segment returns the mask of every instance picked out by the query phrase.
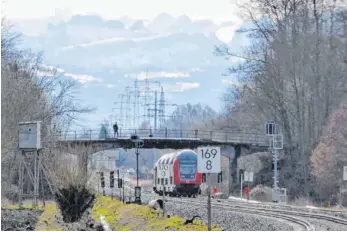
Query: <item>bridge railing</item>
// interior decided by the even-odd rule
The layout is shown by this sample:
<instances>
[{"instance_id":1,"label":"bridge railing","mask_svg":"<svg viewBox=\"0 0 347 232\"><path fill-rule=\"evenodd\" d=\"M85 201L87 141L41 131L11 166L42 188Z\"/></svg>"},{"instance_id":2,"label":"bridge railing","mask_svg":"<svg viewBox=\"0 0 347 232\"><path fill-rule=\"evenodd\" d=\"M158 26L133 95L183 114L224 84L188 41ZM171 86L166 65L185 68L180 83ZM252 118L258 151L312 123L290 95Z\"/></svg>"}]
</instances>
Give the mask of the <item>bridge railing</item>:
<instances>
[{"instance_id":1,"label":"bridge railing","mask_svg":"<svg viewBox=\"0 0 347 232\"><path fill-rule=\"evenodd\" d=\"M155 131L150 129L119 129L117 138L130 138L131 134L135 134L142 138L150 138L148 137L159 138L176 139L209 140L219 142L241 143L245 143L261 145L265 146L269 145L269 137L264 134L250 133L241 132L235 131L236 132L213 131L191 130L160 129ZM67 140L107 140L115 138L114 133L109 131L102 131L95 129L97 130L81 130L61 132L56 134L57 139L62 141Z\"/></svg>"}]
</instances>

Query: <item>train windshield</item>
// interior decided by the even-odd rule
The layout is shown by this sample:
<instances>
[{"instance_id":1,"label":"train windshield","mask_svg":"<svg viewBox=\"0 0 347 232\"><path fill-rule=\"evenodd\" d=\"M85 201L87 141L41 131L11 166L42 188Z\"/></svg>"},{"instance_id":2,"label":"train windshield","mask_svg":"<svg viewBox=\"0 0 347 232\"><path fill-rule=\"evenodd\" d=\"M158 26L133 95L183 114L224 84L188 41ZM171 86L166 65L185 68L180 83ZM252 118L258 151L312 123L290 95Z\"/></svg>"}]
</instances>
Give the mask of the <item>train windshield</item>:
<instances>
[{"instance_id":1,"label":"train windshield","mask_svg":"<svg viewBox=\"0 0 347 232\"><path fill-rule=\"evenodd\" d=\"M186 153L182 153L178 158L179 162L179 166L180 178L181 180L192 181L196 180L197 160L196 154L188 152Z\"/></svg>"}]
</instances>

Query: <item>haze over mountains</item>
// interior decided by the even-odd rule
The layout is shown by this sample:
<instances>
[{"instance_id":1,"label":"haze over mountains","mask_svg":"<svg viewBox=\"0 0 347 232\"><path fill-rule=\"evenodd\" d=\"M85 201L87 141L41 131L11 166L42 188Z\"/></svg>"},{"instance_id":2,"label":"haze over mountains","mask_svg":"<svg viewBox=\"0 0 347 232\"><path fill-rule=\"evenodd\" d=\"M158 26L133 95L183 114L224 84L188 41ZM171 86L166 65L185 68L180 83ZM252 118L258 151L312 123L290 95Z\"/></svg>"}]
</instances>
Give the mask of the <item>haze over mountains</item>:
<instances>
[{"instance_id":1,"label":"haze over mountains","mask_svg":"<svg viewBox=\"0 0 347 232\"><path fill-rule=\"evenodd\" d=\"M38 22L27 22L18 28L23 31L23 46L38 51L44 51L44 63L48 66L59 67L66 77L78 80L81 85L79 98L91 105L98 106L98 111L94 114L87 117L86 127L97 127L97 123L111 114L113 103L118 100L118 94L124 92L124 88L135 80L136 76L143 79L146 74L149 78L161 81L169 101L176 104L193 103L205 103L218 111L220 107L220 96L226 86L226 77L221 74L233 63L220 57L216 57L213 53L215 46L226 42L230 44L234 52L241 52L242 46L247 45L246 34L234 34L235 30L241 27L248 27L248 23L227 22L217 25L211 20L193 20L185 15L175 18L163 12L151 21L147 20L135 19L125 16L118 19L106 20L99 16L93 15L74 15L68 19L50 23L48 19L40 22L41 28L40 33L29 33L37 28ZM43 24L47 24L43 31Z\"/></svg>"}]
</instances>

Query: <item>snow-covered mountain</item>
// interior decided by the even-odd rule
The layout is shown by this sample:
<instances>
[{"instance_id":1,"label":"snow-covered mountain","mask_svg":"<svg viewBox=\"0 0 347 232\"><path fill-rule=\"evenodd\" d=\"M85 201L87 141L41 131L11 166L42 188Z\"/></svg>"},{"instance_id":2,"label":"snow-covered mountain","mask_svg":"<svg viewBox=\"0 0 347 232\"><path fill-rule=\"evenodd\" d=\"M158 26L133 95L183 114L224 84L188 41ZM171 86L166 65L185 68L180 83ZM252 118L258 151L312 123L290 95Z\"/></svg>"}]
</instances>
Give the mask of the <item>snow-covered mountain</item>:
<instances>
[{"instance_id":1,"label":"snow-covered mountain","mask_svg":"<svg viewBox=\"0 0 347 232\"><path fill-rule=\"evenodd\" d=\"M220 105L220 96L225 87L225 77L221 75L231 63L220 57L213 55L214 47L224 43L219 36L221 29L225 36L237 29L242 25L232 22L226 22L219 26L215 24L210 20L193 20L185 15L175 18L167 14L160 14L152 21L122 17L118 19L106 20L99 16L93 15L74 15L68 20L56 22L48 22L45 30L38 35L31 35L27 33L23 35L23 46L39 51L44 51L44 62L48 65L61 68L83 84L80 97L89 103L99 107L98 115L109 114L116 96L123 91L126 85L133 82L133 77L148 70L149 73L157 73L156 77L166 87L167 91L171 91L172 99L175 103L182 104L186 103L188 98L191 103L205 103L210 105L213 109L218 110ZM231 46L238 52L245 41L244 35L235 34L229 41Z\"/></svg>"}]
</instances>

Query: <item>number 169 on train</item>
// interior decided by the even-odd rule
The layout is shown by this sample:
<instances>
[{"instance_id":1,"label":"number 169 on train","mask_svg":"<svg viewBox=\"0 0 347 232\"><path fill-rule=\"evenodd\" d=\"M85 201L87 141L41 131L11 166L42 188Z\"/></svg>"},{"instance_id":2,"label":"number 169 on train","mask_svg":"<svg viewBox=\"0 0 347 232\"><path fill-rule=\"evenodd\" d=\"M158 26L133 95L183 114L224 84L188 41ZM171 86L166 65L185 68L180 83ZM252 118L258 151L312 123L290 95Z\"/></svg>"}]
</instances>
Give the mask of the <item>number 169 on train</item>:
<instances>
[{"instance_id":1,"label":"number 169 on train","mask_svg":"<svg viewBox=\"0 0 347 232\"><path fill-rule=\"evenodd\" d=\"M198 163L198 172L201 173L220 173L221 171L220 151L220 147L198 147L197 149Z\"/></svg>"}]
</instances>

